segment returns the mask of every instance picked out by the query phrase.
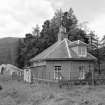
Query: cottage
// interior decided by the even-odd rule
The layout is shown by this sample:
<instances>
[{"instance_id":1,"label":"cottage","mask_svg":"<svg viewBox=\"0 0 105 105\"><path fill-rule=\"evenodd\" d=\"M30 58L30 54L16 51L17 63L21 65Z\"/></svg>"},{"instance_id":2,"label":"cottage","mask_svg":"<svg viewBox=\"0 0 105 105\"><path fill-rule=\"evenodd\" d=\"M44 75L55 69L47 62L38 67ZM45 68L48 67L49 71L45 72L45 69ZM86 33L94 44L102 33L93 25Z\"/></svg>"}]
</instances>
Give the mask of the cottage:
<instances>
[{"instance_id":1,"label":"cottage","mask_svg":"<svg viewBox=\"0 0 105 105\"><path fill-rule=\"evenodd\" d=\"M23 70L13 65L9 64L4 64L0 65L0 74L9 75L11 75L11 77L14 73L21 76L23 71Z\"/></svg>"},{"instance_id":2,"label":"cottage","mask_svg":"<svg viewBox=\"0 0 105 105\"><path fill-rule=\"evenodd\" d=\"M32 65L31 66L32 74L34 78L44 79L51 80L58 80L65 79L63 80L78 79L85 79L85 74L89 72L90 71L94 71L94 63L96 60L96 58L94 56L87 52L87 44L79 40L72 42L68 40L67 35L66 33L65 35L65 31L64 27L60 27L58 35L58 41L54 44L30 60Z\"/></svg>"}]
</instances>

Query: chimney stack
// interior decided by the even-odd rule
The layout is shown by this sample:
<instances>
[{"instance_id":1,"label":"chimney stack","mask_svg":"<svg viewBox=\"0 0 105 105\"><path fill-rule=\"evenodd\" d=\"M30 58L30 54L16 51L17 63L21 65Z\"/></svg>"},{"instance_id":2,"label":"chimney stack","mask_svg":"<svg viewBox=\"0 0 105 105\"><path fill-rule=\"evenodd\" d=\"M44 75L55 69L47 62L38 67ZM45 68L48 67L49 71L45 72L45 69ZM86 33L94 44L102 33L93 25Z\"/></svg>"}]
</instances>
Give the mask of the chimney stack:
<instances>
[{"instance_id":1,"label":"chimney stack","mask_svg":"<svg viewBox=\"0 0 105 105\"><path fill-rule=\"evenodd\" d=\"M68 38L68 35L66 33L66 28L61 25L59 28L58 37L58 41L62 41L64 38Z\"/></svg>"}]
</instances>

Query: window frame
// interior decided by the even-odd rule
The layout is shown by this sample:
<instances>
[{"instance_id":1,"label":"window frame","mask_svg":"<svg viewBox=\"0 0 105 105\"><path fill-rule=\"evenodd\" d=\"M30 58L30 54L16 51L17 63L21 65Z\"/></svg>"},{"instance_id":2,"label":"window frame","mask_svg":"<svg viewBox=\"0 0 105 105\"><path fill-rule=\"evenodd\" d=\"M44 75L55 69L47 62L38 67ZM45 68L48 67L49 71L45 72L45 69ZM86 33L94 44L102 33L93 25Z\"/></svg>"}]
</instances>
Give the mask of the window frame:
<instances>
[{"instance_id":1,"label":"window frame","mask_svg":"<svg viewBox=\"0 0 105 105\"><path fill-rule=\"evenodd\" d=\"M85 68L85 64L81 63L79 66L79 79L81 80L85 79L85 73L86 75Z\"/></svg>"},{"instance_id":2,"label":"window frame","mask_svg":"<svg viewBox=\"0 0 105 105\"><path fill-rule=\"evenodd\" d=\"M63 78L59 75L61 74L62 66L54 66L55 70L54 68L54 80L61 80Z\"/></svg>"},{"instance_id":3,"label":"window frame","mask_svg":"<svg viewBox=\"0 0 105 105\"><path fill-rule=\"evenodd\" d=\"M87 50L86 46L78 46L78 55L81 57L86 57L87 55Z\"/></svg>"}]
</instances>

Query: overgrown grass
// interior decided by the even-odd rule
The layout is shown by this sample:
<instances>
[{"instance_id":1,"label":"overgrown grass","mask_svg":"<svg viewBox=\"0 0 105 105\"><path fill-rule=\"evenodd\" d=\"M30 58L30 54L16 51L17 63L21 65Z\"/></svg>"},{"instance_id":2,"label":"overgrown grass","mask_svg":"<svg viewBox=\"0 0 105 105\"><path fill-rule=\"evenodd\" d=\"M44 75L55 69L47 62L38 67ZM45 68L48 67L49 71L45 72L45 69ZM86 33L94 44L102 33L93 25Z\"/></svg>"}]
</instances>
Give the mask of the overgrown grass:
<instances>
[{"instance_id":1,"label":"overgrown grass","mask_svg":"<svg viewBox=\"0 0 105 105\"><path fill-rule=\"evenodd\" d=\"M22 81L20 82L11 80L3 79L3 76L2 79L0 81L0 86L1 84L3 88L0 92L0 105L105 105L105 87L93 87L91 88L87 86L75 87L74 86L68 89L60 89L56 87L49 86L39 84L35 85L35 84L33 85L27 84Z\"/></svg>"}]
</instances>

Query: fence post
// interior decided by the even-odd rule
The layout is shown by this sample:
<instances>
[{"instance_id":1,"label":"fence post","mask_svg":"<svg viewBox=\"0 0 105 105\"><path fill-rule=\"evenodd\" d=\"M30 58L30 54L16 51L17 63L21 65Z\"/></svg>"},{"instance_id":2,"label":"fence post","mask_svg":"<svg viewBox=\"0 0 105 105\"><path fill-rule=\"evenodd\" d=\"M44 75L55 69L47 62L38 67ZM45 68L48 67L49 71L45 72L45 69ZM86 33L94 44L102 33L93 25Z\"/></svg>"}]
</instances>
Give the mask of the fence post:
<instances>
[{"instance_id":1,"label":"fence post","mask_svg":"<svg viewBox=\"0 0 105 105\"><path fill-rule=\"evenodd\" d=\"M70 73L70 78L69 82L71 83L69 83L70 87L72 86L71 77L71 70Z\"/></svg>"},{"instance_id":2,"label":"fence post","mask_svg":"<svg viewBox=\"0 0 105 105\"><path fill-rule=\"evenodd\" d=\"M50 79L50 71L49 73L49 81Z\"/></svg>"},{"instance_id":3,"label":"fence post","mask_svg":"<svg viewBox=\"0 0 105 105\"><path fill-rule=\"evenodd\" d=\"M94 86L94 73L95 63L94 66L92 67L94 67L92 71L92 86Z\"/></svg>"}]
</instances>

